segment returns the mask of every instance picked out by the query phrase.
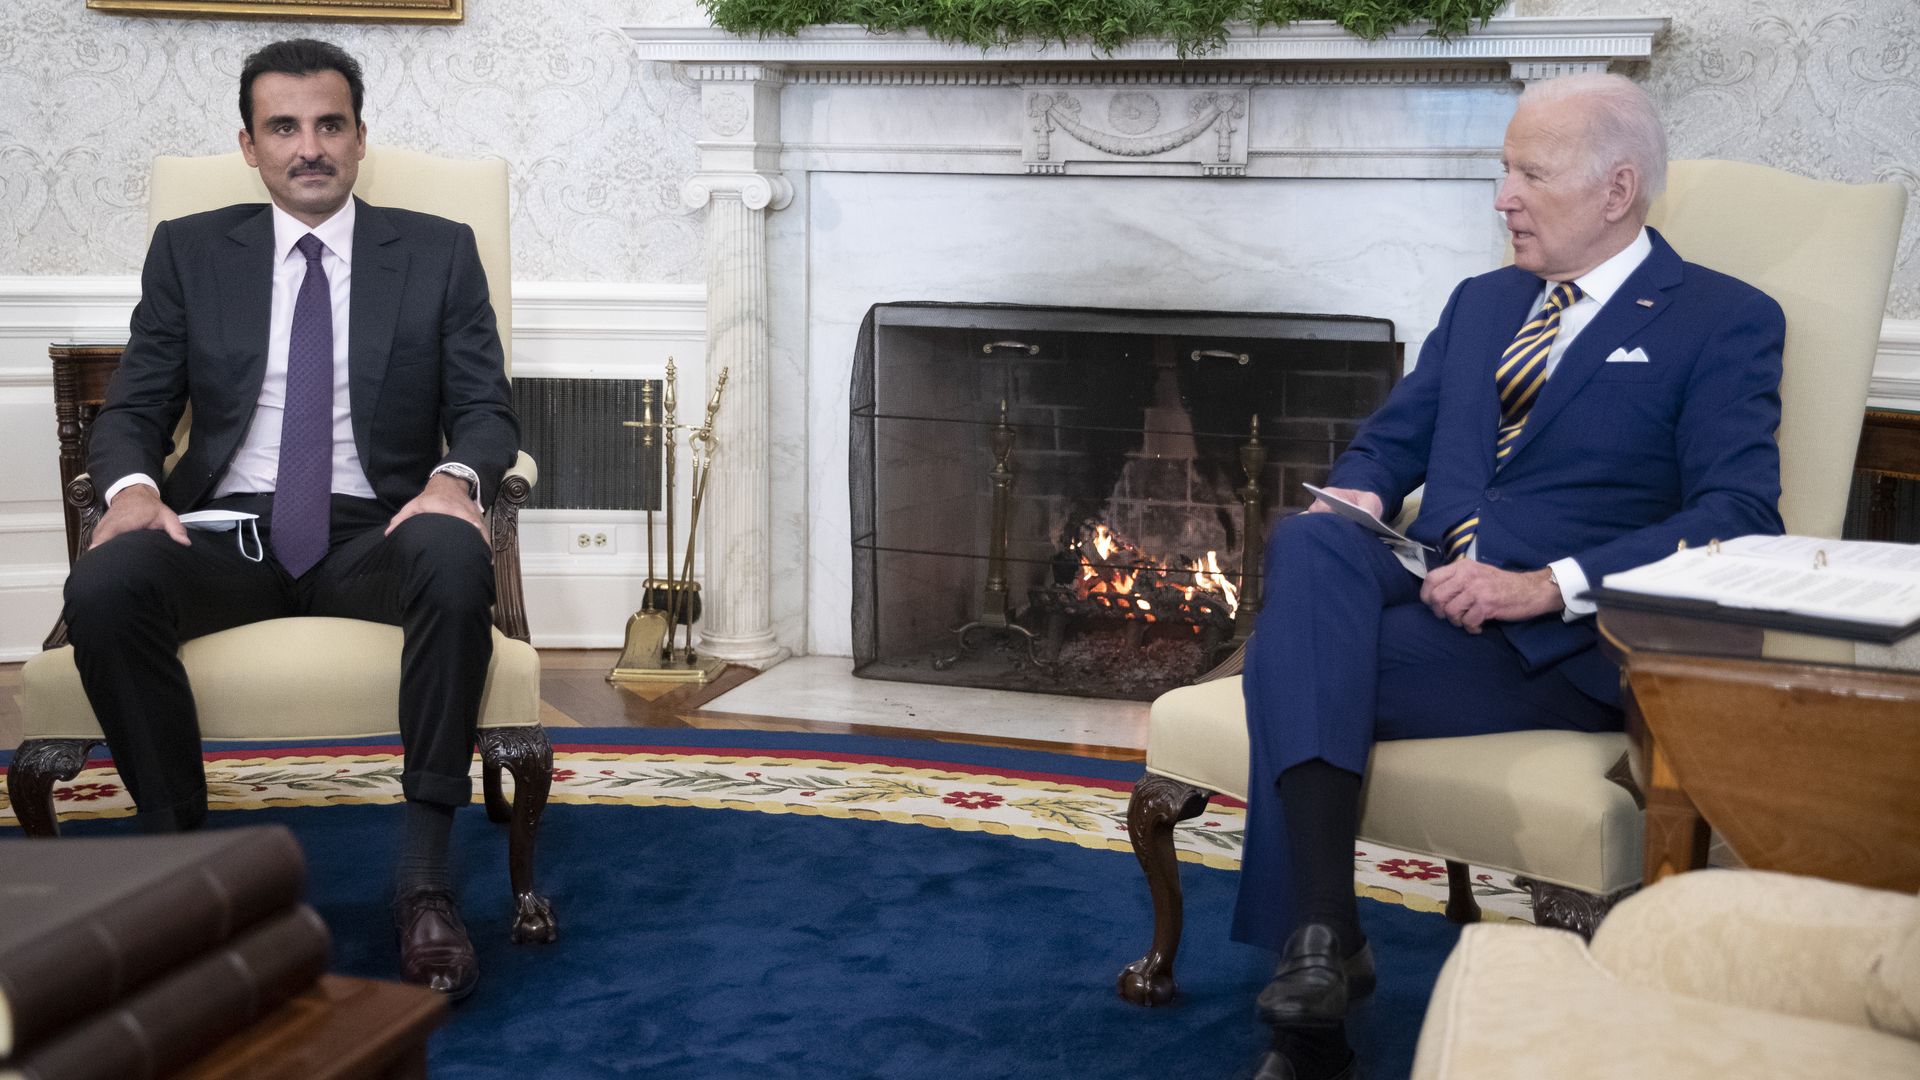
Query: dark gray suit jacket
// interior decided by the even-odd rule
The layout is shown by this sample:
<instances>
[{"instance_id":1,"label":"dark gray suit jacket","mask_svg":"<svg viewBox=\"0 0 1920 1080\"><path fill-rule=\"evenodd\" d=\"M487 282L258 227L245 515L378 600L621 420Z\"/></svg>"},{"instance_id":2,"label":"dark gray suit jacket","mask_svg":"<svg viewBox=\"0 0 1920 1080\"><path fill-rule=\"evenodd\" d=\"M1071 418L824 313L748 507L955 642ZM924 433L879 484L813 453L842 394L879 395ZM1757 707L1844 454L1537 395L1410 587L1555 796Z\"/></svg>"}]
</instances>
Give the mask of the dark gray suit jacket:
<instances>
[{"instance_id":1,"label":"dark gray suit jacket","mask_svg":"<svg viewBox=\"0 0 1920 1080\"><path fill-rule=\"evenodd\" d=\"M394 512L420 492L437 464L458 461L478 472L482 499L490 499L518 451L519 437L485 276L470 227L444 218L356 202L349 332L352 426L359 459L379 500ZM189 403L193 411L188 447L161 485L164 500L179 513L208 502L246 434L262 387L268 343L274 231L267 204L244 204L163 222L155 232L142 275L142 297L132 316L130 340L90 434L88 468L101 490L133 472L160 478L178 418Z\"/></svg>"}]
</instances>

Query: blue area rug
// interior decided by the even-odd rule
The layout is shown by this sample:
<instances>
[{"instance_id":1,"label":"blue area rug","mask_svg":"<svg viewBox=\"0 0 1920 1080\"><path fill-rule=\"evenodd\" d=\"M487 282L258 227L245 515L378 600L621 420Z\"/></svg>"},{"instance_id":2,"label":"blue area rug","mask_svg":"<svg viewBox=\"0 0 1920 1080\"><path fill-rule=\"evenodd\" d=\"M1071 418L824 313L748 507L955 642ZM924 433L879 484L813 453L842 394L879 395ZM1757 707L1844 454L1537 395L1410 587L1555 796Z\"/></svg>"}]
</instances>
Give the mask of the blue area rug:
<instances>
[{"instance_id":1,"label":"blue area rug","mask_svg":"<svg viewBox=\"0 0 1920 1080\"><path fill-rule=\"evenodd\" d=\"M644 1076L661 1080L876 1077L1246 1077L1265 1042L1251 1005L1273 958L1225 939L1235 883L1233 871L1183 864L1188 919L1179 964L1181 995L1170 1008L1143 1010L1116 997L1114 977L1149 941L1152 908L1131 853L989 832L778 811L557 803L548 807L539 848L539 880L559 916L560 940L551 946L511 946L504 832L475 807L458 815L455 842L465 915L479 951L483 981L431 1044L432 1075L445 1079ZM211 827L278 822L293 829L309 856L312 898L335 933L335 971L391 979L398 968L384 892L398 830L392 806L352 804L216 811ZM1356 1011L1351 1030L1368 1080L1406 1077L1427 998L1458 929L1437 915L1362 899L1361 918L1380 958L1380 992ZM1139 765L934 743L760 733L554 730L555 743L653 749L776 751L911 760L976 770L1131 782ZM126 833L125 819L71 821L70 834Z\"/></svg>"}]
</instances>

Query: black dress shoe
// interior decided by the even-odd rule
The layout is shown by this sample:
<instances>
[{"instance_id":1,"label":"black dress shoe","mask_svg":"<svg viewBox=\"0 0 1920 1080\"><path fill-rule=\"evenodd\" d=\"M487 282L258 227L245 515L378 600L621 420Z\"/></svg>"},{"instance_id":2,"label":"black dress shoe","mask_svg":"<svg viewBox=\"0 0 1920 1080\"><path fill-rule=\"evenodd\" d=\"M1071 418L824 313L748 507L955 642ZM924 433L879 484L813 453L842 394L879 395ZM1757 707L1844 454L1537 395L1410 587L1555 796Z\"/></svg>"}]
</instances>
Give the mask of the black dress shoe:
<instances>
[{"instance_id":1,"label":"black dress shoe","mask_svg":"<svg viewBox=\"0 0 1920 1080\"><path fill-rule=\"evenodd\" d=\"M1343 1022L1351 1004L1373 992L1376 982L1370 944L1344 959L1340 954L1338 937L1331 927L1320 922L1301 925L1289 938L1276 971L1257 999L1259 1017L1274 1027L1312 1027L1337 1025Z\"/></svg>"},{"instance_id":2,"label":"black dress shoe","mask_svg":"<svg viewBox=\"0 0 1920 1080\"><path fill-rule=\"evenodd\" d=\"M451 894L443 890L416 888L399 894L394 900L394 916L400 944L402 977L408 982L426 986L457 1001L471 993L478 981L478 964L474 951Z\"/></svg>"}]
</instances>

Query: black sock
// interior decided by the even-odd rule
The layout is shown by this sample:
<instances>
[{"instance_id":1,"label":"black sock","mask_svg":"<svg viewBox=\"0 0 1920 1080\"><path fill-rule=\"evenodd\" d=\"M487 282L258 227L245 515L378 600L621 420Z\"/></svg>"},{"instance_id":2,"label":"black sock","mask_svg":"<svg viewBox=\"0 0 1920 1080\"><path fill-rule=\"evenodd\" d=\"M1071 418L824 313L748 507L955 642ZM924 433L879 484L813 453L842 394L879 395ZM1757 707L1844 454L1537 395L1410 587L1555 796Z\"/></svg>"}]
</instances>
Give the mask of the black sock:
<instances>
[{"instance_id":1,"label":"black sock","mask_svg":"<svg viewBox=\"0 0 1920 1080\"><path fill-rule=\"evenodd\" d=\"M1331 926L1339 937L1344 956L1353 954L1363 943L1358 923L1354 883L1353 851L1356 837L1361 776L1317 758L1283 770L1277 783L1291 858L1292 879L1299 904L1297 926L1316 921Z\"/></svg>"},{"instance_id":2,"label":"black sock","mask_svg":"<svg viewBox=\"0 0 1920 1080\"><path fill-rule=\"evenodd\" d=\"M452 885L449 864L450 835L455 806L410 800L405 803L403 843L396 871L395 886L397 894L423 888L450 892Z\"/></svg>"},{"instance_id":3,"label":"black sock","mask_svg":"<svg viewBox=\"0 0 1920 1080\"><path fill-rule=\"evenodd\" d=\"M1328 1030L1275 1030L1272 1039L1272 1048L1283 1055L1293 1067L1296 1080L1327 1080L1339 1074L1354 1056L1341 1025Z\"/></svg>"}]
</instances>

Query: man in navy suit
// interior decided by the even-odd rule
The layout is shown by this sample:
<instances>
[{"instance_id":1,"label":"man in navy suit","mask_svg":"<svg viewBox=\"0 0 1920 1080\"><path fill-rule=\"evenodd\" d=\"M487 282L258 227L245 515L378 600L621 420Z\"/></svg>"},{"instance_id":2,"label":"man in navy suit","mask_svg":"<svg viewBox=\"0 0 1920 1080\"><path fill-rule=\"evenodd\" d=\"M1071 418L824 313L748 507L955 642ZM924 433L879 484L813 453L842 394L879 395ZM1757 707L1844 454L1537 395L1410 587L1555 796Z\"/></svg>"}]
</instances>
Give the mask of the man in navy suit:
<instances>
[{"instance_id":1,"label":"man in navy suit","mask_svg":"<svg viewBox=\"0 0 1920 1080\"><path fill-rule=\"evenodd\" d=\"M1439 550L1416 573L1370 533L1319 504L1281 524L1265 554L1266 601L1248 649L1244 683L1251 740L1248 827L1234 937L1283 953L1258 1009L1276 1035L1260 1076L1313 1080L1352 1072L1342 1026L1349 1003L1373 988L1373 961L1356 921L1352 856L1362 778L1373 741L1549 728L1594 731L1620 727L1618 669L1598 651L1586 589L1610 573L1659 559L1680 543L1780 531L1777 429L1784 318L1777 304L1747 284L1683 260L1644 220L1665 179L1666 145L1658 116L1643 90L1619 75L1582 75L1534 85L1522 96L1503 143L1504 176L1494 206L1510 229L1515 264L1459 284L1410 372L1334 465L1328 488L1386 518L1423 482L1426 490L1409 535Z\"/></svg>"},{"instance_id":2,"label":"man in navy suit","mask_svg":"<svg viewBox=\"0 0 1920 1080\"><path fill-rule=\"evenodd\" d=\"M474 238L468 226L422 214L370 206L350 196L366 146L360 66L333 44L299 39L265 46L247 59L240 78L241 150L272 198L160 223L150 247L129 342L90 434L89 469L109 505L66 585L66 614L80 677L146 830L195 828L206 815L207 797L192 690L177 654L181 641L251 622L296 614L360 618L401 625L404 635L400 697L406 807L395 903L405 977L458 997L473 989L478 965L453 901L447 850L454 808L471 801L470 757L491 654L492 554L479 499L494 492L519 450L502 351ZM257 532L187 529L179 515L205 509L257 516ZM176 422L192 406L190 445L162 476Z\"/></svg>"}]
</instances>

